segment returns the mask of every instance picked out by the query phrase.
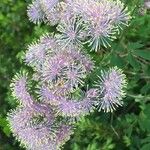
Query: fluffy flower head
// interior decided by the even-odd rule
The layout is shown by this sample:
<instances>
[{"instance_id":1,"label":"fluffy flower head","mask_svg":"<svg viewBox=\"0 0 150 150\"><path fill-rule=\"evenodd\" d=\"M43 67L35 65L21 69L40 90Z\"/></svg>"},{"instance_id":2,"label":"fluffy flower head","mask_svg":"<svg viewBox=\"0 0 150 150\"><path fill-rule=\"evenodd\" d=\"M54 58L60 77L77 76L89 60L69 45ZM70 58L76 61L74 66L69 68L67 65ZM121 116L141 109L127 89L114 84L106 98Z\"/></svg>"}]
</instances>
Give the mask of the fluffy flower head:
<instances>
[{"instance_id":1,"label":"fluffy flower head","mask_svg":"<svg viewBox=\"0 0 150 150\"><path fill-rule=\"evenodd\" d=\"M117 108L115 107L121 106L123 103L122 98L126 97L125 96L125 92L124 89L125 89L127 84L125 75L123 74L122 70L117 68L118 67L113 67L115 68L111 68L107 71L101 71L101 76L98 78L100 79L98 83L97 84L97 88L98 86L100 97L99 95L99 100L98 104L99 110L104 110L106 112L111 112Z\"/></svg>"}]
</instances>

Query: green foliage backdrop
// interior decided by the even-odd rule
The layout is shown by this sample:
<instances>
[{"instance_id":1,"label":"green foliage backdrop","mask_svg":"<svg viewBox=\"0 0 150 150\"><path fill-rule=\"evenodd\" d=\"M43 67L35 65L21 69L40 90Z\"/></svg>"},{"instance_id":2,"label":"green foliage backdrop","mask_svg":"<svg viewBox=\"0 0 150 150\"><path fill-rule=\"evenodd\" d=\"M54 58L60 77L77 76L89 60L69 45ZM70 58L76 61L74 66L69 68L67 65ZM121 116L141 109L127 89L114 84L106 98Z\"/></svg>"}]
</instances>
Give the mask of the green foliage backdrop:
<instances>
[{"instance_id":1,"label":"green foliage backdrop","mask_svg":"<svg viewBox=\"0 0 150 150\"><path fill-rule=\"evenodd\" d=\"M116 65L124 70L124 72L127 76L128 82L127 96L124 100L124 106L112 114L100 112L96 112L90 116L83 119L78 123L74 134L69 142L68 141L64 148L66 150L150 150L150 12L144 7L143 0L124 0L125 4L128 6L132 16L133 17L129 27L126 27L124 30L112 44L112 48L104 49L97 53L90 53L96 61L96 65L102 68ZM16 105L12 97L11 97L9 85L14 74L23 67L25 67L22 62L21 57L27 46L30 43L47 31L53 31L54 28L43 25L44 24L36 26L29 22L26 13L27 4L31 2L30 0L22 1L24 0L1 0L0 3L0 150L21 150L17 141L13 138L7 125L6 116L7 111ZM94 73L89 77L91 81L96 77Z\"/></svg>"}]
</instances>

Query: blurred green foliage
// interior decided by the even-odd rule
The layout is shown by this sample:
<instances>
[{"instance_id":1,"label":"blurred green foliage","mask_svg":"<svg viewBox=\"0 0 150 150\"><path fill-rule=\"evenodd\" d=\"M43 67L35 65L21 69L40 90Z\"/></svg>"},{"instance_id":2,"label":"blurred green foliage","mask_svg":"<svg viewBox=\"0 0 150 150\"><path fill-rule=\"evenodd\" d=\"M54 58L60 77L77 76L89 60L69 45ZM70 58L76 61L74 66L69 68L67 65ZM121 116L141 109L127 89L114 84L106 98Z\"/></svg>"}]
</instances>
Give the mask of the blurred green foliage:
<instances>
[{"instance_id":1,"label":"blurred green foliage","mask_svg":"<svg viewBox=\"0 0 150 150\"><path fill-rule=\"evenodd\" d=\"M123 69L128 79L128 83L127 96L124 100L124 105L115 112L111 114L107 114L102 112L96 112L87 117L82 119L76 126L75 132L70 141L68 141L64 148L66 150L150 150L150 12L144 8L143 0L123 0L130 10L132 18L130 26L125 28L114 42L111 43L112 47L105 50L105 49L97 53L90 53L96 61L96 65L100 68L103 68L116 65ZM26 50L27 45L44 33L51 30L54 29L44 25L34 25L27 20L26 10L27 4L31 2L30 0L23 1L19 0L1 0L0 3L0 150L21 150L17 141L13 138L7 125L6 116L7 111L15 106L14 100L11 97L9 85L14 74L24 66L21 59L22 53ZM90 77L86 82L92 83L92 80L97 78L95 76L99 70L98 68Z\"/></svg>"}]
</instances>

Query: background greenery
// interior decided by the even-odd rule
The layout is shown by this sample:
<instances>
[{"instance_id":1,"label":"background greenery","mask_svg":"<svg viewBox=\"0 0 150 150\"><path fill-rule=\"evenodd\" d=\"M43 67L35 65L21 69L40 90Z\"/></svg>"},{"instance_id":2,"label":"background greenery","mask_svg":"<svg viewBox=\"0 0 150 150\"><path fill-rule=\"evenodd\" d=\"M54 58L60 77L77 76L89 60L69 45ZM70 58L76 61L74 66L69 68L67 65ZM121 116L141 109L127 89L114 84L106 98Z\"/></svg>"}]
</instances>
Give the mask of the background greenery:
<instances>
[{"instance_id":1,"label":"background greenery","mask_svg":"<svg viewBox=\"0 0 150 150\"><path fill-rule=\"evenodd\" d=\"M128 79L128 83L127 96L124 100L124 106L118 109L112 114L100 112L96 112L81 120L77 125L75 133L65 146L64 150L150 150L150 12L143 6L143 0L124 0L125 3L129 8L133 17L129 27L126 27L112 44L112 48L105 49L97 53L90 53L96 61L96 65L102 68L116 65L123 69ZM26 49L27 45L47 31L51 32L54 28L44 25L35 25L29 22L26 13L27 4L31 2L30 0L22 1L24 0L0 0L0 150L21 150L17 141L13 138L7 125L6 116L7 111L8 111L16 105L12 97L11 97L9 85L14 74L24 66L21 59L22 54ZM88 81L92 81L99 69L91 76L90 76Z\"/></svg>"}]
</instances>

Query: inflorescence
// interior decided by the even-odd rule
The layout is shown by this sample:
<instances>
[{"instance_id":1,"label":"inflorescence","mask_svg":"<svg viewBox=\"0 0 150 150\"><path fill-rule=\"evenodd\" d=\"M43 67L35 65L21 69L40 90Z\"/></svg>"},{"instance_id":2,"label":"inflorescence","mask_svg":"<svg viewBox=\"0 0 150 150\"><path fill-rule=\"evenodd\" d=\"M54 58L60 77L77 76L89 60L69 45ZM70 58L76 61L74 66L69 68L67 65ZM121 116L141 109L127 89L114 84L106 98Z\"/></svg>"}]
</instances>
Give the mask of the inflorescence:
<instances>
[{"instance_id":1,"label":"inflorescence","mask_svg":"<svg viewBox=\"0 0 150 150\"><path fill-rule=\"evenodd\" d=\"M28 6L28 15L30 20L35 23L44 22L51 25L56 25L56 29L58 32L54 34L47 34L43 36L36 42L29 45L24 58L24 62L33 69L33 76L24 71L15 75L11 85L13 96L18 100L19 106L8 114L8 119L12 131L17 140L26 148L30 150L59 150L70 137L73 133L75 122L79 120L80 118L93 112L96 108L105 112L111 112L123 104L122 98L125 97L125 89L127 84L125 75L123 74L122 70L116 67L101 71L99 78L93 88L86 88L85 82L87 77L95 68L95 63L89 54L83 51L84 49L84 44L88 43L89 49L96 51L100 50L101 46L105 47L110 46L109 41L115 39L116 35L123 26L127 26L130 18L129 12L121 1L105 0L66 0L62 1L56 0L35 0ZM32 92L31 82L34 82L36 86Z\"/></svg>"},{"instance_id":2,"label":"inflorescence","mask_svg":"<svg viewBox=\"0 0 150 150\"><path fill-rule=\"evenodd\" d=\"M86 43L91 47L91 50L97 51L103 46L107 48L110 44L109 42L115 39L117 34L123 26L128 26L128 21L131 19L130 14L124 4L119 0L66 0L62 1L56 0L35 0L28 8L28 15L30 20L35 23L44 22L49 23L47 24L54 25L59 24L57 28L60 33L59 37L60 43L66 46L71 44L75 45L80 46Z\"/></svg>"}]
</instances>

